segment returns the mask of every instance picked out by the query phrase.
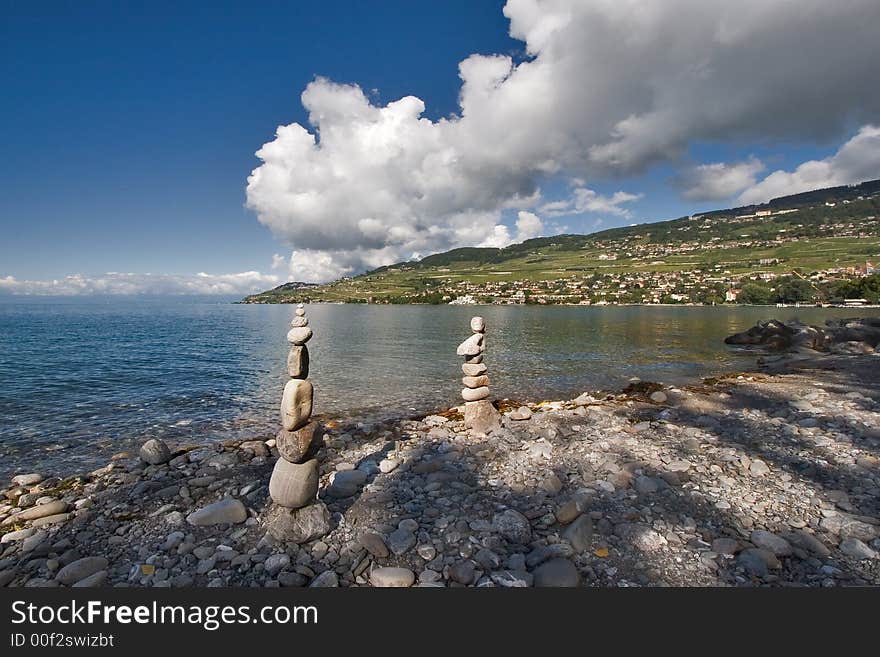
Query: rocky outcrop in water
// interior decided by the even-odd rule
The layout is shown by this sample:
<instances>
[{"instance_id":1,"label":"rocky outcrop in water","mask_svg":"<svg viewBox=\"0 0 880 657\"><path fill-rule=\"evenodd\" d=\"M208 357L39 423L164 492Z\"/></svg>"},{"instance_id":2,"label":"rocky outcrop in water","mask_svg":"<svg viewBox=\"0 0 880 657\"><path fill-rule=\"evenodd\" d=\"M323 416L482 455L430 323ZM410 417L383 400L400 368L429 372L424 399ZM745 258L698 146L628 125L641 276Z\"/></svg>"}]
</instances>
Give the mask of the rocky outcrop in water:
<instances>
[{"instance_id":1,"label":"rocky outcrop in water","mask_svg":"<svg viewBox=\"0 0 880 657\"><path fill-rule=\"evenodd\" d=\"M880 318L829 320L825 326L806 325L797 321L785 322L774 319L759 322L753 327L743 332L732 335L725 339L725 344L741 346L755 346L777 351L784 351L806 349L816 351L843 354L873 354L880 341Z\"/></svg>"}]
</instances>

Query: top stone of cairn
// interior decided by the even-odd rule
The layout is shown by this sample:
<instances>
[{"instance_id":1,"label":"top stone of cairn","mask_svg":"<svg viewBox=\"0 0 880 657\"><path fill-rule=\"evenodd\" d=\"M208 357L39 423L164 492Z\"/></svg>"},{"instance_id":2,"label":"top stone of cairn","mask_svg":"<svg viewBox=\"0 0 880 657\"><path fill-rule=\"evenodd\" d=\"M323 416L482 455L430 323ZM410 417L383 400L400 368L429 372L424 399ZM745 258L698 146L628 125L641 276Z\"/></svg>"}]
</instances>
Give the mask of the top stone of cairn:
<instances>
[{"instance_id":1,"label":"top stone of cairn","mask_svg":"<svg viewBox=\"0 0 880 657\"><path fill-rule=\"evenodd\" d=\"M471 329L475 333L483 333L485 330L485 324L484 317L476 316L471 319L470 324Z\"/></svg>"},{"instance_id":2,"label":"top stone of cairn","mask_svg":"<svg viewBox=\"0 0 880 657\"><path fill-rule=\"evenodd\" d=\"M298 304L295 313L298 316L303 316L307 313L305 313L304 305L302 304Z\"/></svg>"}]
</instances>

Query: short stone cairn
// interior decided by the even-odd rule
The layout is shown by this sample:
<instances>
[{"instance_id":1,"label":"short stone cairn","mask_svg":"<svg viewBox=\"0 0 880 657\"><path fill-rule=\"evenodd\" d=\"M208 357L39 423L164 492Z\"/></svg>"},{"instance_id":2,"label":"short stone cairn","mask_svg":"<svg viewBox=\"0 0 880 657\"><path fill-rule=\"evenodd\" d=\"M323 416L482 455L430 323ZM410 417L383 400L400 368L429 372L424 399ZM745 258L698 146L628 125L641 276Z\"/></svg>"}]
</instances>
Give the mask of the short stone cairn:
<instances>
[{"instance_id":1,"label":"short stone cairn","mask_svg":"<svg viewBox=\"0 0 880 657\"><path fill-rule=\"evenodd\" d=\"M279 509L274 509L269 528L270 534L281 540L298 543L314 539L329 530L328 521L329 515L325 505L317 499L319 481L318 462L315 455L323 440L323 432L319 423L311 419L313 404L313 387L309 379L309 353L306 344L313 335L303 305L299 303L286 338L291 345L287 361L288 374L291 378L284 387L281 404L281 428L276 435L276 445L279 455L269 482L270 496Z\"/></svg>"},{"instance_id":2,"label":"short stone cairn","mask_svg":"<svg viewBox=\"0 0 880 657\"><path fill-rule=\"evenodd\" d=\"M490 400L489 379L486 366L483 362L483 355L486 347L485 338L485 320L480 316L471 318L470 325L473 334L458 346L457 354L466 358L462 368L464 375L462 382L465 387L460 391L465 402L464 418L466 427L478 433L489 433L500 428L500 415Z\"/></svg>"}]
</instances>

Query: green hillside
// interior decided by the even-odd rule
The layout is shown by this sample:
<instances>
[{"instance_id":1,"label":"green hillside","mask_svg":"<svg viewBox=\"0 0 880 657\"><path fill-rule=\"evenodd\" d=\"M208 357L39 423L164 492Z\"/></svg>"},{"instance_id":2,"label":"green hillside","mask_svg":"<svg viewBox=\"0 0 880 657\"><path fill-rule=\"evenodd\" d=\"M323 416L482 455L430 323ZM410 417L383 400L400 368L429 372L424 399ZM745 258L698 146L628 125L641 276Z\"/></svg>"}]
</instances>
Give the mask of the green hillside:
<instances>
[{"instance_id":1,"label":"green hillside","mask_svg":"<svg viewBox=\"0 0 880 657\"><path fill-rule=\"evenodd\" d=\"M660 289L667 297L683 273L718 290L736 288L740 282L763 276L765 280L798 272L803 277L831 270L865 267L866 260L880 259L880 179L858 185L819 190L772 200L768 204L708 212L700 215L613 229L587 235L563 235L534 239L502 248L462 248L429 256L420 261L400 263L315 287L288 284L244 299L244 303L286 303L303 301L443 303L463 294L477 295L479 301L499 301L518 288L557 302L577 302L575 293L589 286L597 292L579 296L596 302L604 286L621 301L614 288Z\"/></svg>"}]
</instances>

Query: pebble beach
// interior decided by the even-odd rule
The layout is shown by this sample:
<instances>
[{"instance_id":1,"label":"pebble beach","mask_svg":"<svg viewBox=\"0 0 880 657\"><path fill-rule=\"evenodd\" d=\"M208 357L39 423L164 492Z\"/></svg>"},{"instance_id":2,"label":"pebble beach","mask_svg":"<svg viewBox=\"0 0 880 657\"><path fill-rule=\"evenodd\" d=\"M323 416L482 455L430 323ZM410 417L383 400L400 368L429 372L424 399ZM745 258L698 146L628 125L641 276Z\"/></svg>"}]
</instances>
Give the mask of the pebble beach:
<instances>
[{"instance_id":1,"label":"pebble beach","mask_svg":"<svg viewBox=\"0 0 880 657\"><path fill-rule=\"evenodd\" d=\"M327 424L317 453L318 498L302 512L291 514L271 503L268 483L279 452L273 435L207 446L148 441L138 453L116 453L103 468L61 478L21 472L0 491L0 585L10 587L306 587L746 586L880 586L880 384L874 355L818 355L779 359L753 370L676 386L638 381L617 392L587 392L574 399L526 403L499 400L500 426L488 434L465 428L464 405L418 419L371 423Z\"/></svg>"}]
</instances>

